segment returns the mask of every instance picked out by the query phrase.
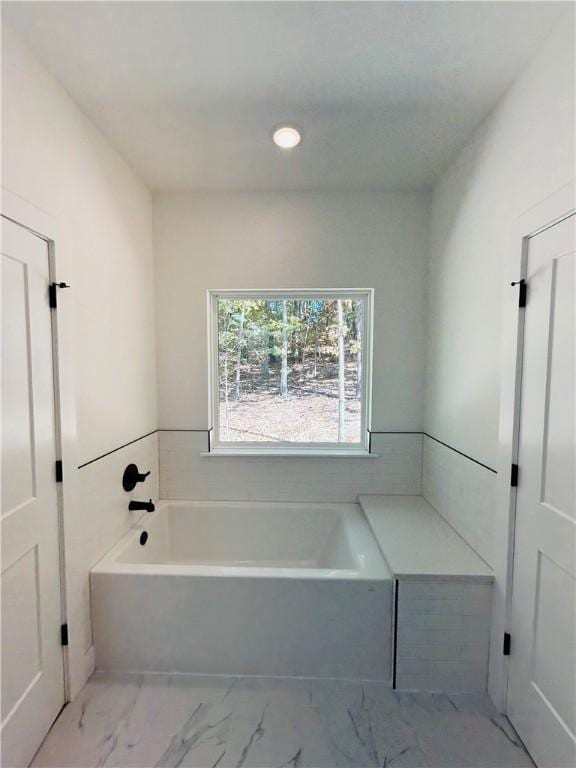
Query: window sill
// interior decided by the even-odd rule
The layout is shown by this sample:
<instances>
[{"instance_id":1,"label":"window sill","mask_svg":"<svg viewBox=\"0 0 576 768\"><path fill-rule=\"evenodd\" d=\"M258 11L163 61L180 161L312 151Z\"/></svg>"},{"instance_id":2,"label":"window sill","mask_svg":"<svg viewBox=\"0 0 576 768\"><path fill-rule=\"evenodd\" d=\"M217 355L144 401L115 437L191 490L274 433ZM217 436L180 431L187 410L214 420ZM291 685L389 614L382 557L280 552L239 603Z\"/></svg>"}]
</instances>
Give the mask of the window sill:
<instances>
[{"instance_id":1,"label":"window sill","mask_svg":"<svg viewBox=\"0 0 576 768\"><path fill-rule=\"evenodd\" d=\"M200 452L201 457L253 457L268 458L273 457L316 458L342 458L373 459L378 458L379 454L362 451L328 450L274 450L266 449L262 450L252 449L242 450L225 448L227 449L215 449L209 452Z\"/></svg>"}]
</instances>

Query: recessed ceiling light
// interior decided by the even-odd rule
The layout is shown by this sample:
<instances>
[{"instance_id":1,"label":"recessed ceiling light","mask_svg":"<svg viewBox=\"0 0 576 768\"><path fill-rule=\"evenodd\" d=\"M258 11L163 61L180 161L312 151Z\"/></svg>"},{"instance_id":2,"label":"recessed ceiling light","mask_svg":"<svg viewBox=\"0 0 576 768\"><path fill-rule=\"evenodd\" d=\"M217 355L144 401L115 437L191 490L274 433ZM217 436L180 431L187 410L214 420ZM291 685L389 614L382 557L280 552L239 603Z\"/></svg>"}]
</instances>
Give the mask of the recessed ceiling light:
<instances>
[{"instance_id":1,"label":"recessed ceiling light","mask_svg":"<svg viewBox=\"0 0 576 768\"><path fill-rule=\"evenodd\" d=\"M301 141L301 134L295 127L287 125L285 126L281 126L274 130L273 137L274 144L283 149L292 149L298 146Z\"/></svg>"}]
</instances>

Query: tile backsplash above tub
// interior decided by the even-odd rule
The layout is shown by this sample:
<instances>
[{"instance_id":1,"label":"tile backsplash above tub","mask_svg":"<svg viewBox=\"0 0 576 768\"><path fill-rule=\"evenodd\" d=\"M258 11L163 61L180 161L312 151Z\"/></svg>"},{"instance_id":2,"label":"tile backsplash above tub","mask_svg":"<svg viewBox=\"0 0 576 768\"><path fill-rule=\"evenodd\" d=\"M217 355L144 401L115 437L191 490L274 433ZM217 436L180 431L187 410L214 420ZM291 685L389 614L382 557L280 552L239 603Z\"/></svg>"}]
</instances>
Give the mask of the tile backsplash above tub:
<instances>
[{"instance_id":1,"label":"tile backsplash above tub","mask_svg":"<svg viewBox=\"0 0 576 768\"><path fill-rule=\"evenodd\" d=\"M423 439L423 462L422 493L427 500L490 566L493 562L493 533L496 481L497 476L493 470L478 463L433 439L426 435Z\"/></svg>"},{"instance_id":2,"label":"tile backsplash above tub","mask_svg":"<svg viewBox=\"0 0 576 768\"><path fill-rule=\"evenodd\" d=\"M89 571L145 512L129 512L128 506L130 499L157 500L159 495L158 472L158 437L155 432L88 463L77 469L80 492L77 508L67 523L66 532L69 576L68 595L68 613L74 638L78 638L83 653L89 653L92 645L92 632L90 612ZM124 469L130 463L136 463L141 471L150 471L150 476L129 493L123 490L122 479Z\"/></svg>"},{"instance_id":3,"label":"tile backsplash above tub","mask_svg":"<svg viewBox=\"0 0 576 768\"><path fill-rule=\"evenodd\" d=\"M358 494L420 494L422 469L422 435L418 433L372 433L372 451L379 456L371 459L311 457L209 457L200 455L207 449L207 432L181 431L160 430L159 435L160 465L160 497L166 499L330 502L356 502Z\"/></svg>"}]
</instances>

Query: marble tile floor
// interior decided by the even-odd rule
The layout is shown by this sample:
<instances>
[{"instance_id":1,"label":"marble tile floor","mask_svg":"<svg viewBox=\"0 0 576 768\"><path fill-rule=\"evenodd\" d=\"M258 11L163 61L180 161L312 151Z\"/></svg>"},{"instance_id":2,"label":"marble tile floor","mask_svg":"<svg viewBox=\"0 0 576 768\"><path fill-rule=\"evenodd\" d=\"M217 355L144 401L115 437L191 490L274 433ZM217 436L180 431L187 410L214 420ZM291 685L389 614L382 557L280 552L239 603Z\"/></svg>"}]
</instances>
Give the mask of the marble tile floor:
<instances>
[{"instance_id":1,"label":"marble tile floor","mask_svg":"<svg viewBox=\"0 0 576 768\"><path fill-rule=\"evenodd\" d=\"M335 768L340 767L419 768L423 766L442 768L527 768L533 765L507 720L497 714L486 696L394 692L384 684L323 680L208 677L95 673L74 702L63 710L33 761L35 768L79 768L99 766L114 768L177 768Z\"/></svg>"}]
</instances>

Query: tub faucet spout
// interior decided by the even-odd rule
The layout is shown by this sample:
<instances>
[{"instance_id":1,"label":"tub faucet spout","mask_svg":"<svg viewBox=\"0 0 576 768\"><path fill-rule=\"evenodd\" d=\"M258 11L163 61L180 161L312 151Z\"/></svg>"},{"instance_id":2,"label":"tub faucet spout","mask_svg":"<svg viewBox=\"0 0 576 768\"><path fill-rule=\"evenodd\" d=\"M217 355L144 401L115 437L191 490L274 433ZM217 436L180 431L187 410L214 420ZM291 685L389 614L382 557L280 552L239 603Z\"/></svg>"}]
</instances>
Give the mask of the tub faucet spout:
<instances>
[{"instance_id":1,"label":"tub faucet spout","mask_svg":"<svg viewBox=\"0 0 576 768\"><path fill-rule=\"evenodd\" d=\"M133 500L129 502L129 511L146 511L150 513L155 511L155 506L151 499L147 502Z\"/></svg>"}]
</instances>

